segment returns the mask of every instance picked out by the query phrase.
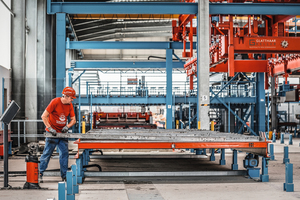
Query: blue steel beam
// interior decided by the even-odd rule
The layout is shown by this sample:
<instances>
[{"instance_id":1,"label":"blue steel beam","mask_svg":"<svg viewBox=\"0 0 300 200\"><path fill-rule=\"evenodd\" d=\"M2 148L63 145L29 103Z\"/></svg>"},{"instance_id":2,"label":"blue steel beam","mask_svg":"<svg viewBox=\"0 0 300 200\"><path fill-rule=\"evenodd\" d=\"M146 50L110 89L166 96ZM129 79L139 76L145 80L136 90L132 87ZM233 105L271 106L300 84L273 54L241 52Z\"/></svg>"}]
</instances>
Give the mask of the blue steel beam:
<instances>
[{"instance_id":1,"label":"blue steel beam","mask_svg":"<svg viewBox=\"0 0 300 200\"><path fill-rule=\"evenodd\" d=\"M183 49L183 43L181 42L134 42L136 41L130 42L121 42L101 41L71 41L67 40L66 45L67 49ZM186 48L190 48L190 43L188 42L187 41ZM193 43L193 48L196 49L196 42Z\"/></svg>"},{"instance_id":2,"label":"blue steel beam","mask_svg":"<svg viewBox=\"0 0 300 200\"><path fill-rule=\"evenodd\" d=\"M141 69L150 68L166 68L166 62L154 61L128 61L73 61L72 64L75 68L83 69L92 68L100 69L101 68L117 69L124 68L137 68ZM173 62L172 63L172 67L175 68L184 68L184 63L182 62L175 61Z\"/></svg>"},{"instance_id":3,"label":"blue steel beam","mask_svg":"<svg viewBox=\"0 0 300 200\"><path fill-rule=\"evenodd\" d=\"M56 16L56 97L57 97L61 96L61 92L62 92L65 85L64 83L66 74L66 25L66 14L64 13L57 13Z\"/></svg>"},{"instance_id":4,"label":"blue steel beam","mask_svg":"<svg viewBox=\"0 0 300 200\"><path fill-rule=\"evenodd\" d=\"M190 3L168 2L99 2L51 2L51 0L47 0L47 13L50 14L60 13L77 14L198 14L198 3ZM209 14L213 15L217 14L221 14L228 15L226 14L239 15L300 15L300 5L292 3L246 3L210 3L209 8Z\"/></svg>"},{"instance_id":5,"label":"blue steel beam","mask_svg":"<svg viewBox=\"0 0 300 200\"><path fill-rule=\"evenodd\" d=\"M214 95L216 96L217 100L225 106L238 120L249 129L251 133L253 133L256 137L257 135L258 134L254 132L238 115L236 115L234 111L233 112L231 108L230 110L230 106L227 105L222 99L218 98L218 96L213 92L211 88L210 87L210 92Z\"/></svg>"},{"instance_id":6,"label":"blue steel beam","mask_svg":"<svg viewBox=\"0 0 300 200\"><path fill-rule=\"evenodd\" d=\"M73 82L72 80L72 84L73 84L84 74L86 70L84 70Z\"/></svg>"},{"instance_id":7,"label":"blue steel beam","mask_svg":"<svg viewBox=\"0 0 300 200\"><path fill-rule=\"evenodd\" d=\"M49 14L62 13L75 14L197 14L197 3L181 3L177 2L173 3L167 2L115 2L57 2L51 2L51 0L48 0L47 5L48 3L47 12Z\"/></svg>"},{"instance_id":8,"label":"blue steel beam","mask_svg":"<svg viewBox=\"0 0 300 200\"><path fill-rule=\"evenodd\" d=\"M249 108L250 108L250 105L249 108L246 110L246 115L244 119L245 122L247 122L250 116L251 113L251 111L248 112ZM243 125L240 128L237 133L236 133L241 134L243 127L245 127ZM248 113L247 112L248 112Z\"/></svg>"},{"instance_id":9,"label":"blue steel beam","mask_svg":"<svg viewBox=\"0 0 300 200\"><path fill-rule=\"evenodd\" d=\"M236 73L234 77L223 86L221 90L216 93L216 95L211 98L211 102L214 98L218 97L219 93L221 93L227 86L231 84L231 81L232 83L235 79L239 74L240 73Z\"/></svg>"}]
</instances>

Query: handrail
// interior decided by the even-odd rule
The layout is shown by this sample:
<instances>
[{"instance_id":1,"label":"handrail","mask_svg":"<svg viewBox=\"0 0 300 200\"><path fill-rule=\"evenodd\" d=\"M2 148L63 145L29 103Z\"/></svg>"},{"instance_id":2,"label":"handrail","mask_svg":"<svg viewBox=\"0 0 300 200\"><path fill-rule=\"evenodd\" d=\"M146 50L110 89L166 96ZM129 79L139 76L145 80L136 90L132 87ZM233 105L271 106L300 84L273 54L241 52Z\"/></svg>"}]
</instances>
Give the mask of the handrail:
<instances>
[{"instance_id":1,"label":"handrail","mask_svg":"<svg viewBox=\"0 0 300 200\"><path fill-rule=\"evenodd\" d=\"M40 119L34 120L28 120L30 119L26 120L15 119L10 122L17 122L18 124L18 135L17 133L18 141L18 147L20 147L20 136L21 138L20 129L20 124L21 122L25 123L23 125L23 131L24 143L26 143L26 137L32 137L32 134L26 134L26 122L42 122L44 121ZM11 137L15 137L15 134L12 134Z\"/></svg>"}]
</instances>

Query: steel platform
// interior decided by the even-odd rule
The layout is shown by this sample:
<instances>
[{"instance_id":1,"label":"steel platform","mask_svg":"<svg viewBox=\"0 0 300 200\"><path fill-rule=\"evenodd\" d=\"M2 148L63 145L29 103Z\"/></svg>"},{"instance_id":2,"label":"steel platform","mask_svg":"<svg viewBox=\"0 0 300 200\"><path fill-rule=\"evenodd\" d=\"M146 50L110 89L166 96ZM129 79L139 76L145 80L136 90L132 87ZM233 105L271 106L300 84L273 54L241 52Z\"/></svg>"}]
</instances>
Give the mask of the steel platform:
<instances>
[{"instance_id":1,"label":"steel platform","mask_svg":"<svg viewBox=\"0 0 300 200\"><path fill-rule=\"evenodd\" d=\"M257 136L251 136L232 133L225 133L213 131L178 129L171 129L167 130L163 129L108 129L92 129L85 134L75 133L58 133L57 136L53 136L49 133L45 133L45 137L68 138L74 138L79 139L73 143L78 145L78 152L82 149L176 149L199 149L208 148L212 149L217 148L227 148L234 149L259 155L266 157L268 157L267 152L268 144L271 141L267 141L265 135Z\"/></svg>"}]
</instances>

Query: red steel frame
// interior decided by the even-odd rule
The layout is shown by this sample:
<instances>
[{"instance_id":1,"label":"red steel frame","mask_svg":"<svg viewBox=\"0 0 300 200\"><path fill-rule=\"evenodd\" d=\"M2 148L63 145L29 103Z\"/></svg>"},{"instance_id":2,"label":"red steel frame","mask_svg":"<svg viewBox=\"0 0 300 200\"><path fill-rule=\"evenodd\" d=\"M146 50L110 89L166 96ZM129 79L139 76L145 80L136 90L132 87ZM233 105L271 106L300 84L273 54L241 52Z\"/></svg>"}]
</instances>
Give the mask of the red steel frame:
<instances>
[{"instance_id":1,"label":"red steel frame","mask_svg":"<svg viewBox=\"0 0 300 200\"><path fill-rule=\"evenodd\" d=\"M233 15L219 15L219 22L215 22L211 20L211 40L218 40L221 42L210 43L210 47L211 63L210 72L228 72L229 76L234 76L235 72L266 72L266 77L282 75L287 79L290 73L299 70L300 63L300 59L299 55L285 56L284 60L278 59L278 54L300 54L300 37L288 37L288 32L285 28L285 22L295 16L268 16L254 16L248 15L248 23L243 27L238 27L233 24ZM173 20L173 41L184 41L183 57L189 58L184 66L187 74L190 78L190 89L193 90L193 76L197 74L197 58L192 59L192 48L187 53L185 44L187 40L187 34L191 43L192 41L192 35L196 35L196 30L193 26L187 27L188 23L192 24L193 15L180 15L178 22L178 27L176 26L177 22ZM300 0L252 0L253 3L300 3ZM234 60L234 53L239 53L248 54L249 60ZM266 54L267 60L253 60L253 54L262 54ZM227 3L238 3L249 2L249 0L228 0ZM259 27L263 19L265 23L265 27ZM211 2L222 2L222 0L211 0ZM186 0L187 3L192 2L194 0ZM266 88L269 86L266 83Z\"/></svg>"},{"instance_id":2,"label":"red steel frame","mask_svg":"<svg viewBox=\"0 0 300 200\"><path fill-rule=\"evenodd\" d=\"M268 157L268 151L267 153L268 145L271 141L249 142L130 142L126 141L122 142L115 142L111 141L107 142L103 141L102 142L98 141L82 141L79 139L73 143L78 145L78 153L80 149L172 149L176 148L181 149L187 149L210 148L223 148L242 149L246 149L265 148L266 152L265 156Z\"/></svg>"}]
</instances>

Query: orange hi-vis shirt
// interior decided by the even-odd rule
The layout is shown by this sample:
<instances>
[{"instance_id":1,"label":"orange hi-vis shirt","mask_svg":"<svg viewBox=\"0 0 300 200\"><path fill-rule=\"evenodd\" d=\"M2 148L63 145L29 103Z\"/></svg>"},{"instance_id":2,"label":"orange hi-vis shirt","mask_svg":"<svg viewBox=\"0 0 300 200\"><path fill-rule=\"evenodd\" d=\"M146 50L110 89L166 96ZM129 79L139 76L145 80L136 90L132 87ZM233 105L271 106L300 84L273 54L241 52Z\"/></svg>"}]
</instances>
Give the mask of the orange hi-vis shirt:
<instances>
[{"instance_id":1,"label":"orange hi-vis shirt","mask_svg":"<svg viewBox=\"0 0 300 200\"><path fill-rule=\"evenodd\" d=\"M49 122L52 128L56 130L57 132L61 132L62 128L66 125L68 116L73 117L75 116L74 109L72 103L70 104L63 104L61 101L61 97L57 97L52 100L46 109L49 113ZM47 128L44 130L49 131Z\"/></svg>"}]
</instances>

